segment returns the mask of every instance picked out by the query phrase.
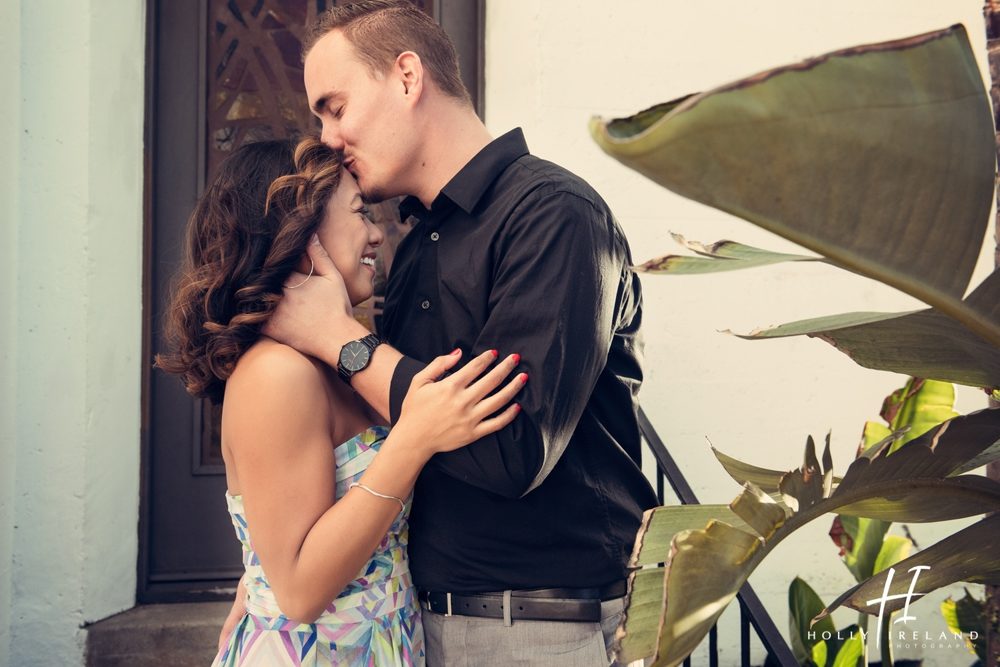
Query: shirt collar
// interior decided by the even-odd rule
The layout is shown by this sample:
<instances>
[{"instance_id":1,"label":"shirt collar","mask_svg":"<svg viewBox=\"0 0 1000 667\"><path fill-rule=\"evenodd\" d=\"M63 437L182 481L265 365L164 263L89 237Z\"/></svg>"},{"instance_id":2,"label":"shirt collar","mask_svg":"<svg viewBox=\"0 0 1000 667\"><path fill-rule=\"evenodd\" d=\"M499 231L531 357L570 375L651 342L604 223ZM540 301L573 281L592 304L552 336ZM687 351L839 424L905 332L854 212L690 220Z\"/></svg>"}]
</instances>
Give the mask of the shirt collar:
<instances>
[{"instance_id":1,"label":"shirt collar","mask_svg":"<svg viewBox=\"0 0 1000 667\"><path fill-rule=\"evenodd\" d=\"M446 207L444 199L452 202L470 215L487 189L509 165L529 152L521 128L516 128L489 143L460 170L444 187L432 204L431 211ZM428 212L417 197L409 196L400 203L400 216L403 221L411 215L421 219Z\"/></svg>"}]
</instances>

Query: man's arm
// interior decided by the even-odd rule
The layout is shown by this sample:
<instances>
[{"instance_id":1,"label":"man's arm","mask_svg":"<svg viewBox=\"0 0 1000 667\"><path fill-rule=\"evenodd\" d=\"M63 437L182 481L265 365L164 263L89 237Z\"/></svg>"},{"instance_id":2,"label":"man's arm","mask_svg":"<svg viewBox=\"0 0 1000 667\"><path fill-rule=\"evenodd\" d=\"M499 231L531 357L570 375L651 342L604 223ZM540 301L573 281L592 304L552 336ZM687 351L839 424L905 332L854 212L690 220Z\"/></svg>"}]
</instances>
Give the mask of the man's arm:
<instances>
[{"instance_id":1,"label":"man's arm","mask_svg":"<svg viewBox=\"0 0 1000 667\"><path fill-rule=\"evenodd\" d=\"M265 334L302 352L321 360L333 368L337 368L341 348L348 342L362 338L371 332L354 318L344 282L325 250L314 236L306 251L314 263L314 275L308 279L305 275L293 273L286 283L300 286L294 289L286 289L277 309L263 329ZM367 367L352 378L351 385L383 418L389 419L389 389L394 370L404 355L385 343L376 348ZM419 371L425 364L419 364Z\"/></svg>"},{"instance_id":2,"label":"man's arm","mask_svg":"<svg viewBox=\"0 0 1000 667\"><path fill-rule=\"evenodd\" d=\"M576 195L558 192L524 202L532 213L515 212L496 250L496 264L490 296L490 315L471 352L493 348L522 354L519 370L529 374L531 381L519 397L523 412L513 424L456 452L435 456L430 463L453 477L508 498L519 498L542 482L562 455L606 364L620 305L630 294L632 276L623 270L627 260L624 242L617 238L609 214ZM396 419L411 376L420 369L420 364L404 356L393 373L390 403L392 419Z\"/></svg>"}]
</instances>

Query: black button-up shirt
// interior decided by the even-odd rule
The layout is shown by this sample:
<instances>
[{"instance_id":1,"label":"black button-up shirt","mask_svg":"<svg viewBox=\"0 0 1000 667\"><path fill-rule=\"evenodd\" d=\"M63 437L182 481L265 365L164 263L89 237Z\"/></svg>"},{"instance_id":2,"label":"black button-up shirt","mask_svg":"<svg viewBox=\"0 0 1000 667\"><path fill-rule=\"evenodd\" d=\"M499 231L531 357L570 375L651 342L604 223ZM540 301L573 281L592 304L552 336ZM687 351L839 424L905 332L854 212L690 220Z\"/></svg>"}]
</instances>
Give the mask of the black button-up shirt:
<instances>
[{"instance_id":1,"label":"black button-up shirt","mask_svg":"<svg viewBox=\"0 0 1000 667\"><path fill-rule=\"evenodd\" d=\"M561 167L530 155L519 128L491 142L445 186L428 211L412 196L401 203L401 214L419 220L397 250L389 280L382 322L384 337L405 355L395 370L390 391L392 421L397 420L410 379L431 359L460 346L468 358L491 348L522 355L519 370L531 378L517 398L523 410L511 425L462 449L433 457L418 479L412 508L409 550L414 581L423 589L452 592L477 592L546 587L591 587L622 579L643 511L656 504L655 495L640 469L640 437L636 414L641 372L641 294L625 237L605 202L586 182Z\"/></svg>"}]
</instances>

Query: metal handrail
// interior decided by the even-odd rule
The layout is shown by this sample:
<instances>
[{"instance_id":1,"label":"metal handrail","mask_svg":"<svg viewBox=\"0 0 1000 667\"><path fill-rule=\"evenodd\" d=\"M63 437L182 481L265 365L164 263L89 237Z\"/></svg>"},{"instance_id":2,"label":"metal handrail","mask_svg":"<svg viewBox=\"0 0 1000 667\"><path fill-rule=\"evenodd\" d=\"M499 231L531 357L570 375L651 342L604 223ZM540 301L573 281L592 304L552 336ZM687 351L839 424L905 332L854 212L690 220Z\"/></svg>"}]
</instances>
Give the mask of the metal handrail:
<instances>
[{"instance_id":1,"label":"metal handrail","mask_svg":"<svg viewBox=\"0 0 1000 667\"><path fill-rule=\"evenodd\" d=\"M798 663L790 648L749 583L745 583L737 595L741 611L741 667L750 667L749 625L753 627L765 649L781 667L798 667ZM640 430L656 461L658 469L657 490L659 501L663 503L663 479L669 484L682 504L699 504L697 497L650 421L644 411L640 407L638 414ZM710 667L716 667L718 663L717 637L714 626L709 636L710 644ZM691 665L689 656L684 665Z\"/></svg>"}]
</instances>

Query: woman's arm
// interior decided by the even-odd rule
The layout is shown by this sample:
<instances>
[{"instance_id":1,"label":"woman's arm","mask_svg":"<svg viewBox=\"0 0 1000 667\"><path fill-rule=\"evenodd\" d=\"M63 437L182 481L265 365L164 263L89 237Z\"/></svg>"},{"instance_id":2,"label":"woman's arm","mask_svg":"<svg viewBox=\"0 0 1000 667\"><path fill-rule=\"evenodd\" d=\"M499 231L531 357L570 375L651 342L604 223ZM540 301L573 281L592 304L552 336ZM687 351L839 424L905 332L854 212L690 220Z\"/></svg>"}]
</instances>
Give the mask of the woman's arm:
<instances>
[{"instance_id":1,"label":"woman's arm","mask_svg":"<svg viewBox=\"0 0 1000 667\"><path fill-rule=\"evenodd\" d=\"M399 503L354 488L335 504L335 463L330 433L330 407L322 373L312 360L285 346L271 345L248 352L228 383L223 432L240 487L253 544L284 615L299 622L311 623L354 577L369 558L400 511ZM517 406L510 406L496 417L489 417L509 402L525 382L520 375L493 396L486 397L514 369L513 359L506 359L476 382L477 378L496 357L486 352L442 382L433 381L458 361L459 355L438 358L414 382L399 421L362 477L360 482L383 494L406 498L423 466L434 453L454 449L508 424L517 415Z\"/></svg>"}]
</instances>

